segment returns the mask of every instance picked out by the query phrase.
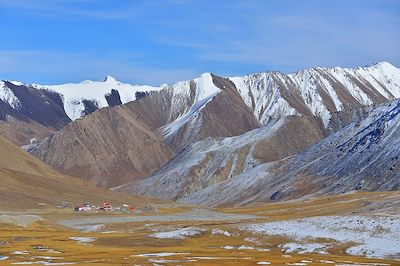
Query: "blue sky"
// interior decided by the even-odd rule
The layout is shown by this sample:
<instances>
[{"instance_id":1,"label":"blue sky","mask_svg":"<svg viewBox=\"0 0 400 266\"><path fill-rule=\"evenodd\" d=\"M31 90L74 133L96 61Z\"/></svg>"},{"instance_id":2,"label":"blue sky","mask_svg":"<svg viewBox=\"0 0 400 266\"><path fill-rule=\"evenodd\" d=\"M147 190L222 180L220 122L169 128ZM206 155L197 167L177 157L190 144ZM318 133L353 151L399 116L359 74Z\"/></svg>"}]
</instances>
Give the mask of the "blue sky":
<instances>
[{"instance_id":1,"label":"blue sky","mask_svg":"<svg viewBox=\"0 0 400 266\"><path fill-rule=\"evenodd\" d=\"M31 83L50 84L81 81L86 79L99 80L109 74L122 81L138 84L149 84L154 85L192 78L204 72L211 72L224 76L244 75L248 73L272 70L278 70L286 73L313 66L361 66L380 61L388 61L400 67L400 1L392 0L303 0L249 0L245 1L225 0L170 0L149 1L102 0L0 0L0 79L18 80Z\"/></svg>"}]
</instances>

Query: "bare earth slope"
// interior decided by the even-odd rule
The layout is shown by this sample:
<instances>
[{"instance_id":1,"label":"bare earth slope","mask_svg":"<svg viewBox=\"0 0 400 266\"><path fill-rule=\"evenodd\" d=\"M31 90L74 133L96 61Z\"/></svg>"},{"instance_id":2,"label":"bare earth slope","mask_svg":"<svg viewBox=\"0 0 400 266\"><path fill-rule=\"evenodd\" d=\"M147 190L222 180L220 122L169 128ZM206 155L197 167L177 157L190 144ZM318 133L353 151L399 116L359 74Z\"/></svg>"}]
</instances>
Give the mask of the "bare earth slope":
<instances>
[{"instance_id":1,"label":"bare earth slope","mask_svg":"<svg viewBox=\"0 0 400 266\"><path fill-rule=\"evenodd\" d=\"M1 210L16 209L40 208L39 203L48 205L54 207L62 202L69 202L72 204L76 204L84 202L93 202L100 203L105 200L115 202L115 204L121 203L144 204L149 201L143 198L112 192L95 187L94 185L73 177L62 175L54 169L46 165L38 159L27 153L1 137L0 138L0 178L1 182L0 191L0 200L2 204Z\"/></svg>"},{"instance_id":2,"label":"bare earth slope","mask_svg":"<svg viewBox=\"0 0 400 266\"><path fill-rule=\"evenodd\" d=\"M82 178L105 187L109 187L136 180L151 173L160 167L172 157L173 153L169 147L164 144L158 135L154 133L140 121L136 119L136 115L128 104L113 108L105 108L72 123L44 140L40 145L33 149L32 153L50 165L67 174Z\"/></svg>"}]
</instances>

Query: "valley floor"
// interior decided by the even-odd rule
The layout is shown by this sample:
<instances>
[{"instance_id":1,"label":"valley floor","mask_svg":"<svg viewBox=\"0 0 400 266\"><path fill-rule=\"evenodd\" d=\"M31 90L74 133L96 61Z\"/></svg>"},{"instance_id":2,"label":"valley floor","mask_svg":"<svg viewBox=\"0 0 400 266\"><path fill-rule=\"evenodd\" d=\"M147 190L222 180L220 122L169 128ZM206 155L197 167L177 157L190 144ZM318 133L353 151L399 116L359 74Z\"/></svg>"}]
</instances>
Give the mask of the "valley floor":
<instances>
[{"instance_id":1,"label":"valley floor","mask_svg":"<svg viewBox=\"0 0 400 266\"><path fill-rule=\"evenodd\" d=\"M298 201L278 203L262 203L243 208L208 209L186 206L158 205L156 211L130 215L119 213L74 212L68 209L57 209L47 208L25 211L0 211L0 265L208 265L383 265L400 265L400 192L360 192Z\"/></svg>"}]
</instances>

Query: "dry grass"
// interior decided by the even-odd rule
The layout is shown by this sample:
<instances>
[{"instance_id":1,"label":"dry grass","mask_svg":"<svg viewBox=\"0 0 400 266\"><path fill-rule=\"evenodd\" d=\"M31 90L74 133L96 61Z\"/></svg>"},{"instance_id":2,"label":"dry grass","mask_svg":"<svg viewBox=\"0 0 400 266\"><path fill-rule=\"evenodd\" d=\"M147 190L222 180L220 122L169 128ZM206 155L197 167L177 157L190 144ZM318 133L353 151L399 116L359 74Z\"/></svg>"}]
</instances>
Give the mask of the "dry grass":
<instances>
[{"instance_id":1,"label":"dry grass","mask_svg":"<svg viewBox=\"0 0 400 266\"><path fill-rule=\"evenodd\" d=\"M117 231L109 234L98 232L84 233L61 227L55 221L71 218L97 216L102 214L89 214L75 213L69 210L49 210L39 211L46 220L27 228L21 228L5 224L0 224L0 242L8 242L9 244L0 246L0 254L10 257L5 261L0 261L0 265L6 265L16 262L29 261L34 256L41 256L62 257L62 259L53 261L74 262L84 265L132 265L136 264L145 265L152 265L151 258L137 256L141 254L165 252L180 253L190 253L153 259L175 260L167 265L254 265L260 261L270 262L274 265L283 265L287 263L298 263L303 260L310 261L307 265L326 265L325 259L338 262L350 261L354 263L385 263L395 265L399 261L369 259L345 254L346 244L338 245L334 248L329 250L330 255L313 254L301 254L291 253L289 256L280 250L279 245L290 240L283 237L257 236L262 244L257 245L244 239L255 236L248 232L240 231L236 226L247 221L236 222L228 221L204 222L143 222L112 224L107 225L101 231ZM218 210L225 212L243 214L255 214L260 216L257 222L289 219L320 215L341 215L362 211L363 202L383 202L387 200L399 200L399 193L393 192L389 193L361 193L319 198L303 202L291 202L259 205L245 208ZM195 226L206 230L203 234L181 240L169 239L157 239L149 236L155 231L188 226ZM185 207L173 206L169 208L161 208L157 214L167 214L185 212L191 208ZM93 237L97 239L89 245L80 244L69 238L78 236ZM217 228L231 232L232 236L216 235L210 234L213 228ZM242 245L251 246L271 250L241 250L236 248ZM54 253L34 249L38 246L45 246L63 253ZM26 255L12 255L10 252L25 250L30 253ZM197 257L216 257L220 259L206 260ZM232 246L237 247L231 250L222 248L226 246ZM187 260L197 260L191 263Z\"/></svg>"}]
</instances>

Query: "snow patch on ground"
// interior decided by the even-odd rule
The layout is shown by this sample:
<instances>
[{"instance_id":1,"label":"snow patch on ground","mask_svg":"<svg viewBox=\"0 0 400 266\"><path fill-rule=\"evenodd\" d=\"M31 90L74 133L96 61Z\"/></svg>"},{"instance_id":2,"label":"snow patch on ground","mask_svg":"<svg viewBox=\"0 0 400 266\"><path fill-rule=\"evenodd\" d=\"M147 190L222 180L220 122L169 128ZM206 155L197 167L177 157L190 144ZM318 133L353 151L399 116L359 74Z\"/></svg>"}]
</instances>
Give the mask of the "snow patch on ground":
<instances>
[{"instance_id":1,"label":"snow patch on ground","mask_svg":"<svg viewBox=\"0 0 400 266\"><path fill-rule=\"evenodd\" d=\"M85 232L94 232L98 231L104 227L104 225L102 224L96 224L94 225L88 226L82 231Z\"/></svg>"},{"instance_id":2,"label":"snow patch on ground","mask_svg":"<svg viewBox=\"0 0 400 266\"><path fill-rule=\"evenodd\" d=\"M121 233L123 232L117 231L104 231L100 233L105 234L116 234Z\"/></svg>"},{"instance_id":3,"label":"snow patch on ground","mask_svg":"<svg viewBox=\"0 0 400 266\"><path fill-rule=\"evenodd\" d=\"M238 227L242 230L246 230L261 234L276 235L284 235L300 242L307 242L312 243L312 239L323 238L335 240L342 243L347 243L354 244L345 251L351 255L357 255L375 258L383 258L393 256L397 256L400 252L400 216L371 217L361 216L322 216L302 219L249 225ZM304 251L314 249L318 252L323 247L309 244L299 246L296 242L296 245L292 244L285 247L300 249Z\"/></svg>"},{"instance_id":4,"label":"snow patch on ground","mask_svg":"<svg viewBox=\"0 0 400 266\"><path fill-rule=\"evenodd\" d=\"M134 255L134 256L141 257L165 257L179 255L188 255L191 253L175 253L167 252L163 252L161 253L150 253Z\"/></svg>"},{"instance_id":5,"label":"snow patch on ground","mask_svg":"<svg viewBox=\"0 0 400 266\"><path fill-rule=\"evenodd\" d=\"M220 257L204 256L198 256L194 257L190 257L190 259L207 260L240 260L238 259L243 260L251 259L251 257Z\"/></svg>"},{"instance_id":6,"label":"snow patch on ground","mask_svg":"<svg viewBox=\"0 0 400 266\"><path fill-rule=\"evenodd\" d=\"M198 228L192 227L186 227L188 228L183 228L171 231L169 231L161 232L150 235L151 236L156 238L165 239L184 239L188 237L191 237L199 235L206 230Z\"/></svg>"},{"instance_id":7,"label":"snow patch on ground","mask_svg":"<svg viewBox=\"0 0 400 266\"><path fill-rule=\"evenodd\" d=\"M291 243L286 243L282 245L281 246L282 250L289 253L295 252L300 254L311 253L328 254L325 250L327 246L325 244L317 243L301 243L289 242Z\"/></svg>"},{"instance_id":8,"label":"snow patch on ground","mask_svg":"<svg viewBox=\"0 0 400 266\"><path fill-rule=\"evenodd\" d=\"M14 251L10 252L10 254L15 255L25 255L29 254L29 251L23 250L21 251Z\"/></svg>"},{"instance_id":9,"label":"snow patch on ground","mask_svg":"<svg viewBox=\"0 0 400 266\"><path fill-rule=\"evenodd\" d=\"M228 237L232 236L230 235L232 234L227 231L222 230L217 228L213 229L212 228L211 234L216 235L223 235Z\"/></svg>"},{"instance_id":10,"label":"snow patch on ground","mask_svg":"<svg viewBox=\"0 0 400 266\"><path fill-rule=\"evenodd\" d=\"M190 259L188 260L175 260L159 259L148 259L149 262L156 263L163 263L161 264L168 263L173 263L190 262L197 262L197 260Z\"/></svg>"},{"instance_id":11,"label":"snow patch on ground","mask_svg":"<svg viewBox=\"0 0 400 266\"><path fill-rule=\"evenodd\" d=\"M255 248L255 247L243 245L242 245L237 248L240 250L254 250Z\"/></svg>"},{"instance_id":12,"label":"snow patch on ground","mask_svg":"<svg viewBox=\"0 0 400 266\"><path fill-rule=\"evenodd\" d=\"M78 264L74 262L58 262L40 261L30 261L28 262L18 262L12 263L10 264L19 265L30 265L35 264L50 265L69 265Z\"/></svg>"},{"instance_id":13,"label":"snow patch on ground","mask_svg":"<svg viewBox=\"0 0 400 266\"><path fill-rule=\"evenodd\" d=\"M69 237L69 239L76 241L80 244L87 245L96 240L96 238L92 237Z\"/></svg>"},{"instance_id":14,"label":"snow patch on ground","mask_svg":"<svg viewBox=\"0 0 400 266\"><path fill-rule=\"evenodd\" d=\"M43 256L34 256L31 258L35 259L39 259L52 260L57 260L64 259L63 257L59 257Z\"/></svg>"}]
</instances>

